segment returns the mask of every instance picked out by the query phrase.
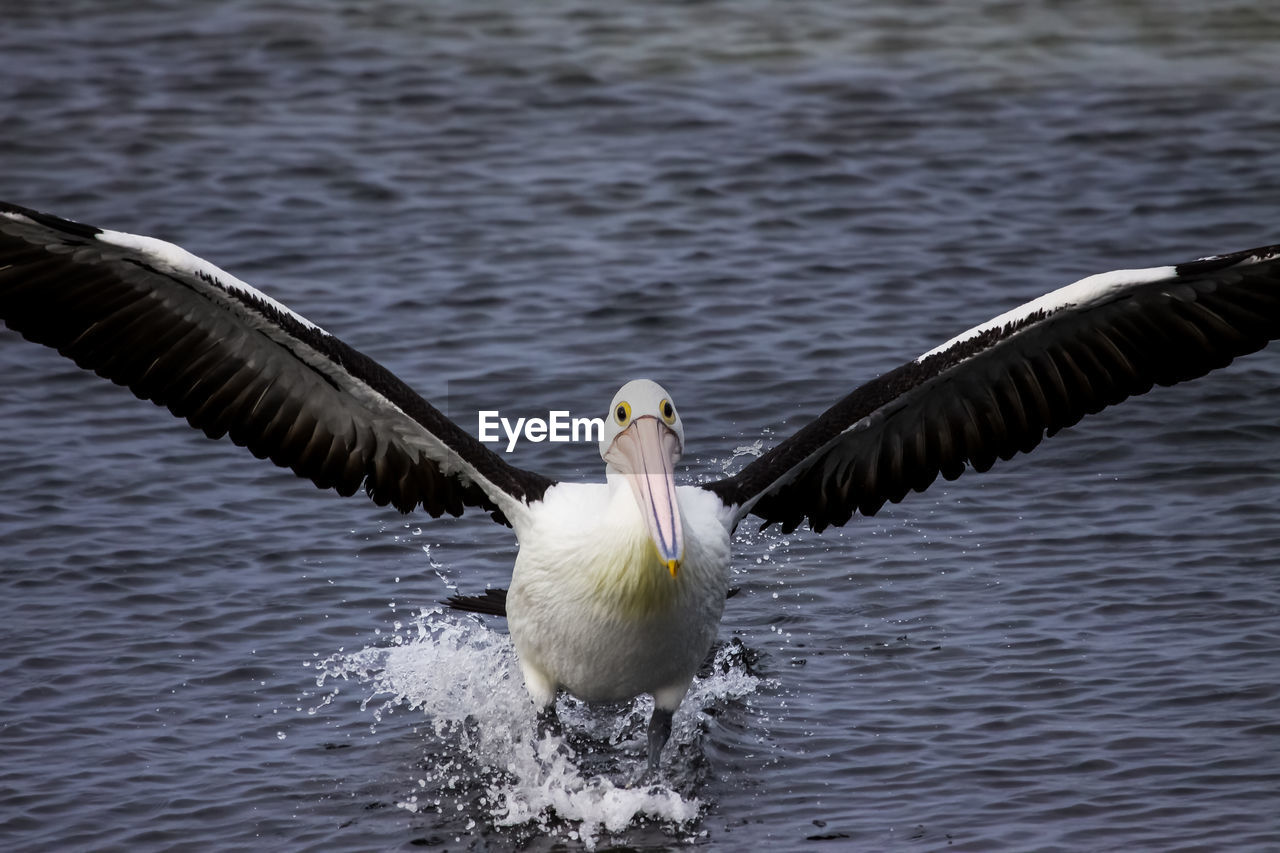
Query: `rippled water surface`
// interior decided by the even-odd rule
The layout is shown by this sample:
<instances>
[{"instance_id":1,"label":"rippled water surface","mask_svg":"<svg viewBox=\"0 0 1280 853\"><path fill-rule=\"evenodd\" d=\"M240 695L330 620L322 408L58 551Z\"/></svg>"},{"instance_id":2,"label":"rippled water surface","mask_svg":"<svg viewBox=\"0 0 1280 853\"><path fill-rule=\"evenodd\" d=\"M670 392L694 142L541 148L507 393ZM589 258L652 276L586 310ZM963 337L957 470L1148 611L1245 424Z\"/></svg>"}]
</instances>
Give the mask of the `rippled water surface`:
<instances>
[{"instance_id":1,"label":"rippled water surface","mask_svg":"<svg viewBox=\"0 0 1280 853\"><path fill-rule=\"evenodd\" d=\"M1012 850L1260 850L1280 848L1280 364L1274 347L1191 385L1162 390L1098 416L985 475L968 475L833 532L740 532L719 652L680 711L662 780L638 787L645 705L593 709L562 702L574 754L537 740L503 627L438 612L443 595L507 583L515 541L480 514L442 522L337 498L183 424L6 330L0 333L0 639L0 847L7 849L458 849L708 845L719 849ZM0 33L0 197L95 224L171 239L272 294L379 360L460 419L477 406L596 414L624 379L647 374L669 385L687 418L687 479L707 479L743 463L733 451L776 441L850 388L1015 304L1089 273L1280 242L1280 14L1260 3L660 3L610 7L591 3L49 2L6 6ZM522 444L514 462L562 477L600 476L592 445Z\"/></svg>"}]
</instances>

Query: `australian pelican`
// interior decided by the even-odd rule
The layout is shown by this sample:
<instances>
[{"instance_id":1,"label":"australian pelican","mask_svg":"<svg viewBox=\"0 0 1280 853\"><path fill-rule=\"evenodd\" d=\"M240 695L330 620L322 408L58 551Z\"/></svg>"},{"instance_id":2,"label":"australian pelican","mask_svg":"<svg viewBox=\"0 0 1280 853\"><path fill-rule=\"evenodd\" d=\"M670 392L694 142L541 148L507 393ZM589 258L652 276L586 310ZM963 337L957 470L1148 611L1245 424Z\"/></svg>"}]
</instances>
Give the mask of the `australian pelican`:
<instances>
[{"instance_id":1,"label":"australian pelican","mask_svg":"<svg viewBox=\"0 0 1280 853\"><path fill-rule=\"evenodd\" d=\"M1089 277L1007 312L858 388L735 475L696 486L674 485L673 468L685 444L681 417L669 393L649 379L626 382L611 402L600 447L605 483L561 483L507 463L371 359L261 292L171 243L87 225L0 203L0 316L12 329L185 418L212 438L223 436L323 487L349 496L363 486L374 502L407 512L420 505L434 517L476 506L512 527L520 544L509 591L454 599L456 607L506 614L529 694L545 714L562 688L588 701L622 700L648 692L656 699L648 736L649 767L656 767L676 709L716 635L727 591L731 534L748 513L791 531L806 519L815 532L863 514L971 468L980 471L1129 396L1203 375L1280 337L1280 246Z\"/></svg>"}]
</instances>

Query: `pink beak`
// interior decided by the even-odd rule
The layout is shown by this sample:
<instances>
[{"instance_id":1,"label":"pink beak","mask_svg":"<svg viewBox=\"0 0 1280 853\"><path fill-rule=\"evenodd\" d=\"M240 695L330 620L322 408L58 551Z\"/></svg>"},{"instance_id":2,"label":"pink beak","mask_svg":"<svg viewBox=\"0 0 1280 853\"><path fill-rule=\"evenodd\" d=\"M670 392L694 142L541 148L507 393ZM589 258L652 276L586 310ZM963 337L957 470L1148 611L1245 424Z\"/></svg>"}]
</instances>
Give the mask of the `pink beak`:
<instances>
[{"instance_id":1,"label":"pink beak","mask_svg":"<svg viewBox=\"0 0 1280 853\"><path fill-rule=\"evenodd\" d=\"M679 441L676 434L650 415L637 419L616 438L606 458L613 467L627 476L660 558L674 579L683 557L683 534L675 488L673 465L680 455Z\"/></svg>"}]
</instances>

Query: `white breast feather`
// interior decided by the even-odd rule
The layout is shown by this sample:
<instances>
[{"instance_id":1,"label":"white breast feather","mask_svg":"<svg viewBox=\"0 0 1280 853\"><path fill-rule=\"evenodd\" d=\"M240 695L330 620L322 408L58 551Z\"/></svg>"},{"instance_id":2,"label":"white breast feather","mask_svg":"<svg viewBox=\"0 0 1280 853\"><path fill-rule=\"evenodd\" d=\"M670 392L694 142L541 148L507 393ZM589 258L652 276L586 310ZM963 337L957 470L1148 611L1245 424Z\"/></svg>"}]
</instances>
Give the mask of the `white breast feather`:
<instances>
[{"instance_id":1,"label":"white breast feather","mask_svg":"<svg viewBox=\"0 0 1280 853\"><path fill-rule=\"evenodd\" d=\"M507 603L509 628L523 666L588 701L615 701L658 690L683 692L715 638L727 588L729 553L728 534L720 520L719 501L707 491L684 486L676 489L684 528L685 558L675 579L661 563L627 484L559 484L547 492L523 534Z\"/></svg>"}]
</instances>

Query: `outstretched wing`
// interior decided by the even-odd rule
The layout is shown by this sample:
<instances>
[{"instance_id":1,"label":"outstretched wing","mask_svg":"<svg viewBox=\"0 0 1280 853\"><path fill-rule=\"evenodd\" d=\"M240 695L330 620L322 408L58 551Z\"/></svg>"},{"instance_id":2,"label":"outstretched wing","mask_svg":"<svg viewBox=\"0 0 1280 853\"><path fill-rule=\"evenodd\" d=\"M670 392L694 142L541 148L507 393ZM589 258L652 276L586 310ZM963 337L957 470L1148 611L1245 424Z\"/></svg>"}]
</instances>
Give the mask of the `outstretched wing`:
<instances>
[{"instance_id":1,"label":"outstretched wing","mask_svg":"<svg viewBox=\"0 0 1280 853\"><path fill-rule=\"evenodd\" d=\"M170 410L214 439L228 434L235 443L326 488L351 495L363 484L373 501L408 511L420 504L433 516L462 513L464 505L481 507L503 522L516 518L555 481L513 467L445 417L382 366L264 294L176 246L156 239L95 228L0 202L0 320L29 339L52 347L79 364Z\"/></svg>"},{"instance_id":2,"label":"outstretched wing","mask_svg":"<svg viewBox=\"0 0 1280 853\"><path fill-rule=\"evenodd\" d=\"M1169 266L1098 274L1046 295L972 329L852 392L808 425L733 476L703 485L721 498L734 525L749 512L790 532L807 517L813 530L846 523L855 510L871 516L887 501L900 502L910 490L923 491L941 474L950 481L970 467L983 472L1000 460L1033 449L1044 437L1076 423L1080 418L1150 389L1199 377L1280 337L1280 245Z\"/></svg>"}]
</instances>

